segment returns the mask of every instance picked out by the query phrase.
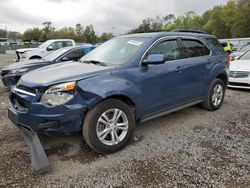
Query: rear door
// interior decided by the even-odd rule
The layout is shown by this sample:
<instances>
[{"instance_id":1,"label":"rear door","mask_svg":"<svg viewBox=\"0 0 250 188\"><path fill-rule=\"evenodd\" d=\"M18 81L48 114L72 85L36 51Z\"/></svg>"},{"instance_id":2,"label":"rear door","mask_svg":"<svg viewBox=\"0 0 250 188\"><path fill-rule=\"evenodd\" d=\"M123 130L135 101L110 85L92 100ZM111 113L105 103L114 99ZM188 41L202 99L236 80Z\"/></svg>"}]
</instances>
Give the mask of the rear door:
<instances>
[{"instance_id":1,"label":"rear door","mask_svg":"<svg viewBox=\"0 0 250 188\"><path fill-rule=\"evenodd\" d=\"M203 92L205 87L206 80L209 70L212 66L211 50L204 44L199 40L195 38L191 38L185 37L186 38L181 38L181 44L182 54L185 59L183 59L184 66L183 67L183 71L185 74L185 90L186 100L188 101L196 99L202 97Z\"/></svg>"}]
</instances>

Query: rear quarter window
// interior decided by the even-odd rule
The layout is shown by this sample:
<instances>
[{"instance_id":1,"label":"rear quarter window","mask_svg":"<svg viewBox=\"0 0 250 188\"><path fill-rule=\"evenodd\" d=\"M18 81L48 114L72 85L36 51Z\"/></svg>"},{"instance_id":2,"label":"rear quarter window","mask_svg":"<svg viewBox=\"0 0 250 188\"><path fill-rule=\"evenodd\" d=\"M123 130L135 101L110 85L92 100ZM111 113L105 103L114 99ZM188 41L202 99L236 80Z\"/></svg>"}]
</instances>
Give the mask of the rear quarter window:
<instances>
[{"instance_id":1,"label":"rear quarter window","mask_svg":"<svg viewBox=\"0 0 250 188\"><path fill-rule=\"evenodd\" d=\"M214 46L221 54L225 54L225 52L222 46L216 38L207 38L206 40Z\"/></svg>"},{"instance_id":2,"label":"rear quarter window","mask_svg":"<svg viewBox=\"0 0 250 188\"><path fill-rule=\"evenodd\" d=\"M63 41L63 47L73 46L72 42L70 41Z\"/></svg>"}]
</instances>

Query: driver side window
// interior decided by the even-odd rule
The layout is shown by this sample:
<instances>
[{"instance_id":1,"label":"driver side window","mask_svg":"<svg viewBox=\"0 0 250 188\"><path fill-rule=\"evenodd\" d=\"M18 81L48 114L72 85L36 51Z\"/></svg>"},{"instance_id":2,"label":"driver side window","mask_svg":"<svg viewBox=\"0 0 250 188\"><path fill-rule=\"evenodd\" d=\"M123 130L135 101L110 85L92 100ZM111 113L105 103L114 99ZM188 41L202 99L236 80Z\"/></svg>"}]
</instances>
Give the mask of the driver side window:
<instances>
[{"instance_id":1,"label":"driver side window","mask_svg":"<svg viewBox=\"0 0 250 188\"><path fill-rule=\"evenodd\" d=\"M62 42L55 42L50 45L51 47L52 45L52 49L55 50L62 48L63 46Z\"/></svg>"},{"instance_id":2,"label":"driver side window","mask_svg":"<svg viewBox=\"0 0 250 188\"><path fill-rule=\"evenodd\" d=\"M180 59L181 57L178 46L177 41L178 40L168 40L159 43L155 46L149 51L148 55L155 54L159 54L164 55L165 62L166 61L170 61Z\"/></svg>"}]
</instances>

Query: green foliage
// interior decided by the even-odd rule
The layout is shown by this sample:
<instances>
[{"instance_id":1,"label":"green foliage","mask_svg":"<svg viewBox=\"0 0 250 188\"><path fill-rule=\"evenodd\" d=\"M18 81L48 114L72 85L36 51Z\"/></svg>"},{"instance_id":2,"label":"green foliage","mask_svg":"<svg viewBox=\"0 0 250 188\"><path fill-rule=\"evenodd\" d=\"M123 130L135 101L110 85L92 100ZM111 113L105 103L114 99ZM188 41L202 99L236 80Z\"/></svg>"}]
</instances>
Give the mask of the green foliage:
<instances>
[{"instance_id":1,"label":"green foliage","mask_svg":"<svg viewBox=\"0 0 250 188\"><path fill-rule=\"evenodd\" d=\"M231 32L232 30L232 37L249 37L250 35L250 1L248 0L242 0L238 2L237 10L241 12L238 12L237 17L235 13L234 19L234 23L233 21Z\"/></svg>"},{"instance_id":2,"label":"green foliage","mask_svg":"<svg viewBox=\"0 0 250 188\"><path fill-rule=\"evenodd\" d=\"M98 36L98 42L105 42L105 41L109 40L115 36L111 33L108 33L104 32L104 34L103 32L99 38Z\"/></svg>"},{"instance_id":3,"label":"green foliage","mask_svg":"<svg viewBox=\"0 0 250 188\"><path fill-rule=\"evenodd\" d=\"M14 41L19 40L17 39L21 39L22 36L21 33L13 31L9 31L8 34L8 38L12 39Z\"/></svg>"},{"instance_id":4,"label":"green foliage","mask_svg":"<svg viewBox=\"0 0 250 188\"><path fill-rule=\"evenodd\" d=\"M159 17L159 16L154 17L156 18L148 18L144 19L140 25L136 28L129 31L128 33L138 33L149 32L160 31L162 29L163 25L164 19Z\"/></svg>"},{"instance_id":5,"label":"green foliage","mask_svg":"<svg viewBox=\"0 0 250 188\"><path fill-rule=\"evenodd\" d=\"M76 39L76 35L74 29L75 28L69 27L65 27L63 28L58 30L54 32L54 38L59 39Z\"/></svg>"},{"instance_id":6,"label":"green foliage","mask_svg":"<svg viewBox=\"0 0 250 188\"><path fill-rule=\"evenodd\" d=\"M97 41L97 37L95 33L94 29L92 25L90 25L86 27L83 33L85 41L85 42L90 43L96 43Z\"/></svg>"},{"instance_id":7,"label":"green foliage","mask_svg":"<svg viewBox=\"0 0 250 188\"><path fill-rule=\"evenodd\" d=\"M43 32L43 31L38 28L34 28L32 29L28 29L23 33L22 38L23 41L41 41L42 36Z\"/></svg>"},{"instance_id":8,"label":"green foliage","mask_svg":"<svg viewBox=\"0 0 250 188\"><path fill-rule=\"evenodd\" d=\"M7 34L6 36L6 30L2 29L0 29L0 38L6 38Z\"/></svg>"},{"instance_id":9,"label":"green foliage","mask_svg":"<svg viewBox=\"0 0 250 188\"><path fill-rule=\"evenodd\" d=\"M100 37L97 36L92 25L87 26L84 28L80 23L76 24L75 28L71 27L65 27L57 30L53 27L51 22L44 22L43 25L44 26L42 29L36 28L28 29L23 33L22 37L23 41L41 41L41 42L45 41L49 39L54 39L65 38L74 39L76 42L89 43L104 42L114 37L115 36L111 33L102 33ZM0 33L1 35L1 31L0 29Z\"/></svg>"},{"instance_id":10,"label":"green foliage","mask_svg":"<svg viewBox=\"0 0 250 188\"><path fill-rule=\"evenodd\" d=\"M202 16L196 15L195 12L191 11L188 12L183 15L177 17L171 13L167 15L162 18L156 17L155 19L149 18L144 19L140 25L134 29L131 30L127 33L137 33L157 31L170 31L174 29L185 29L204 30L211 34L215 35L219 38L245 37L250 37L250 0L229 0L227 4L223 6L216 6L213 8L204 12Z\"/></svg>"}]
</instances>

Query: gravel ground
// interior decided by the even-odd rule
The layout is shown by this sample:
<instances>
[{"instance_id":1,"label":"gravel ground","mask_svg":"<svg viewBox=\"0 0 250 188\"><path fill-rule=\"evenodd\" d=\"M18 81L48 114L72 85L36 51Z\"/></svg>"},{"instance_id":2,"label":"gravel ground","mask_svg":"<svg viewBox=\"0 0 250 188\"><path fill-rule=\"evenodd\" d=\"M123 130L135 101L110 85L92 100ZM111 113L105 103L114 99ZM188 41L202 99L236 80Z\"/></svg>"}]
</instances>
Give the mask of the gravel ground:
<instances>
[{"instance_id":1,"label":"gravel ground","mask_svg":"<svg viewBox=\"0 0 250 188\"><path fill-rule=\"evenodd\" d=\"M53 166L52 171L44 175L33 175L30 164L28 149L18 130L7 118L7 103L8 93L0 82L0 181L0 187L192 187L250 187L250 95L249 91L243 90L227 90L224 104L221 109L215 112L211 112L204 110L198 106L191 107L175 113L150 121L137 125L134 137L124 149L116 153L107 155L98 155L88 148L82 140L81 135L67 136L41 136L40 138L47 154ZM14 56L6 55L0 55L0 68L12 60Z\"/></svg>"}]
</instances>

